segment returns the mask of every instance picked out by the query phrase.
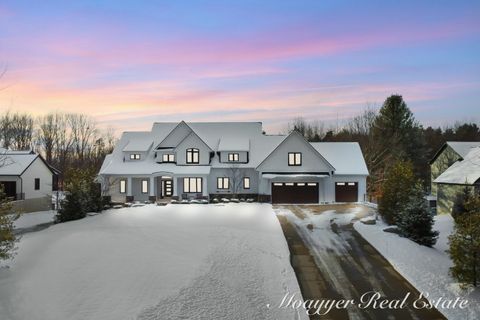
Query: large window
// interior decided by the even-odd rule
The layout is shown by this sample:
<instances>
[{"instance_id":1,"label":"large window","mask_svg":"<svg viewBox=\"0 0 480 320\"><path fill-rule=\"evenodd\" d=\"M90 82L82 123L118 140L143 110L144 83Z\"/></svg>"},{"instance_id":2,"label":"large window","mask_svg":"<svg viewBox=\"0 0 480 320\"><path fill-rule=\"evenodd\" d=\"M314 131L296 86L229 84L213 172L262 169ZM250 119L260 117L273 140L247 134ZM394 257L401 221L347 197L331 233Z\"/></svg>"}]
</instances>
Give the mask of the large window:
<instances>
[{"instance_id":1,"label":"large window","mask_svg":"<svg viewBox=\"0 0 480 320\"><path fill-rule=\"evenodd\" d=\"M140 160L140 154L130 154L130 160Z\"/></svg>"},{"instance_id":2,"label":"large window","mask_svg":"<svg viewBox=\"0 0 480 320\"><path fill-rule=\"evenodd\" d=\"M218 177L217 180L217 189L223 189L221 190L229 189L229 178L227 177Z\"/></svg>"},{"instance_id":3,"label":"large window","mask_svg":"<svg viewBox=\"0 0 480 320\"><path fill-rule=\"evenodd\" d=\"M124 194L125 192L126 194L126 180L120 180L120 193Z\"/></svg>"},{"instance_id":4,"label":"large window","mask_svg":"<svg viewBox=\"0 0 480 320\"><path fill-rule=\"evenodd\" d=\"M34 181L34 188L35 190L39 190L40 188L40 178L35 178Z\"/></svg>"},{"instance_id":5,"label":"large window","mask_svg":"<svg viewBox=\"0 0 480 320\"><path fill-rule=\"evenodd\" d=\"M239 160L239 153L229 153L228 156L228 161L231 162L238 162Z\"/></svg>"},{"instance_id":6,"label":"large window","mask_svg":"<svg viewBox=\"0 0 480 320\"><path fill-rule=\"evenodd\" d=\"M141 192L144 194L148 193L148 185L149 181L147 180L142 180L141 188Z\"/></svg>"},{"instance_id":7,"label":"large window","mask_svg":"<svg viewBox=\"0 0 480 320\"><path fill-rule=\"evenodd\" d=\"M246 189L250 189L250 178L248 177L244 177L243 180L243 188Z\"/></svg>"},{"instance_id":8,"label":"large window","mask_svg":"<svg viewBox=\"0 0 480 320\"><path fill-rule=\"evenodd\" d=\"M175 161L175 155L173 154L163 154L162 158L162 162L167 163L174 163Z\"/></svg>"},{"instance_id":9,"label":"large window","mask_svg":"<svg viewBox=\"0 0 480 320\"><path fill-rule=\"evenodd\" d=\"M197 164L199 163L199 150L195 148L190 148L186 150L186 163Z\"/></svg>"},{"instance_id":10,"label":"large window","mask_svg":"<svg viewBox=\"0 0 480 320\"><path fill-rule=\"evenodd\" d=\"M202 191L202 178L192 177L187 177L189 178L184 178L183 183L184 181L183 189L185 194L186 193L201 193Z\"/></svg>"},{"instance_id":11,"label":"large window","mask_svg":"<svg viewBox=\"0 0 480 320\"><path fill-rule=\"evenodd\" d=\"M301 166L302 162L302 154L299 152L292 152L288 153L288 165L291 166Z\"/></svg>"}]
</instances>

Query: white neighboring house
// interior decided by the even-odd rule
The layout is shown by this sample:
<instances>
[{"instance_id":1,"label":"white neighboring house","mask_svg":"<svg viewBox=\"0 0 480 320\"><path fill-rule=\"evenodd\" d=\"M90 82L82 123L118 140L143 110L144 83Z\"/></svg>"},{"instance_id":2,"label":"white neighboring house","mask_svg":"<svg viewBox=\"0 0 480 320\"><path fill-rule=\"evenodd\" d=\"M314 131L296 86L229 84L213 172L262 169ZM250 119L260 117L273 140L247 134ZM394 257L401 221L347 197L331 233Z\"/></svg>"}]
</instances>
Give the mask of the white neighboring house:
<instances>
[{"instance_id":1,"label":"white neighboring house","mask_svg":"<svg viewBox=\"0 0 480 320\"><path fill-rule=\"evenodd\" d=\"M0 149L0 182L3 186L5 194L9 197L14 200L14 208L24 212L42 211L51 209L52 205L52 192L55 172L40 155L32 151L16 151Z\"/></svg>"},{"instance_id":2,"label":"white neighboring house","mask_svg":"<svg viewBox=\"0 0 480 320\"><path fill-rule=\"evenodd\" d=\"M360 202L366 199L366 180L368 172L360 147L358 143L348 142L309 143L300 134L293 132L288 135L267 135L263 133L262 122L199 122L187 123L183 121L179 123L154 123L151 131L123 133L112 154L107 155L99 173L99 179L102 184L102 192L114 202L157 200L165 198L177 197L181 199L224 197L253 198L263 202L282 203L311 203Z\"/></svg>"}]
</instances>

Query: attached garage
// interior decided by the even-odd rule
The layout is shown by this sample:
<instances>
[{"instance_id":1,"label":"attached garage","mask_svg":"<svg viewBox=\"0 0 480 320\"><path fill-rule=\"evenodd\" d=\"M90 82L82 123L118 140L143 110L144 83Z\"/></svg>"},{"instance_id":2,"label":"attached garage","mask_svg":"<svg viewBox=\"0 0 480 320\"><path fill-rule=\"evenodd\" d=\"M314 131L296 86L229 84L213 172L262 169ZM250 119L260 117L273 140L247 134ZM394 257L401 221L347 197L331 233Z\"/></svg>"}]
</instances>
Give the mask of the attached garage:
<instances>
[{"instance_id":1,"label":"attached garage","mask_svg":"<svg viewBox=\"0 0 480 320\"><path fill-rule=\"evenodd\" d=\"M336 182L335 185L335 201L338 202L357 202L358 200L358 183L356 182Z\"/></svg>"},{"instance_id":2,"label":"attached garage","mask_svg":"<svg viewBox=\"0 0 480 320\"><path fill-rule=\"evenodd\" d=\"M319 203L319 184L311 182L276 182L272 184L272 203Z\"/></svg>"}]
</instances>

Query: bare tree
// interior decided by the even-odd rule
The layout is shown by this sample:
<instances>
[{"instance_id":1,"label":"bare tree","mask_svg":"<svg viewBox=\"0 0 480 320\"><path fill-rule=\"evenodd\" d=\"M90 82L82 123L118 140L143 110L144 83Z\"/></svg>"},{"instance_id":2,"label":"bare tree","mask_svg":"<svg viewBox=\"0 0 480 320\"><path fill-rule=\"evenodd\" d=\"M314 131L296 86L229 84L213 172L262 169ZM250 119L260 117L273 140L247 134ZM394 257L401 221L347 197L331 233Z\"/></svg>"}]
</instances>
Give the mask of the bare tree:
<instances>
[{"instance_id":1,"label":"bare tree","mask_svg":"<svg viewBox=\"0 0 480 320\"><path fill-rule=\"evenodd\" d=\"M91 150L89 148L95 140L97 133L96 125L94 121L89 117L83 114L69 114L67 117L70 126L73 145L74 150L76 155L80 161L84 160L89 154Z\"/></svg>"},{"instance_id":2,"label":"bare tree","mask_svg":"<svg viewBox=\"0 0 480 320\"><path fill-rule=\"evenodd\" d=\"M228 168L228 175L230 182L230 188L232 192L232 194L238 194L238 192L241 186L242 182L242 171L238 164L232 163Z\"/></svg>"}]
</instances>

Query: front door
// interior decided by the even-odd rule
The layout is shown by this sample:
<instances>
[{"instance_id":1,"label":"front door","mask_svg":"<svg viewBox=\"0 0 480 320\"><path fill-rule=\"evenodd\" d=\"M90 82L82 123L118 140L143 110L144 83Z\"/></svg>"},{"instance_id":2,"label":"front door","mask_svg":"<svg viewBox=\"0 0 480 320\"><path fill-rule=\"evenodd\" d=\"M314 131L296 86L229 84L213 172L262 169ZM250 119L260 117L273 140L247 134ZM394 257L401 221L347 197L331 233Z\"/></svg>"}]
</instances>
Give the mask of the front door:
<instances>
[{"instance_id":1,"label":"front door","mask_svg":"<svg viewBox=\"0 0 480 320\"><path fill-rule=\"evenodd\" d=\"M171 197L173 194L173 180L162 180L162 197Z\"/></svg>"}]
</instances>

